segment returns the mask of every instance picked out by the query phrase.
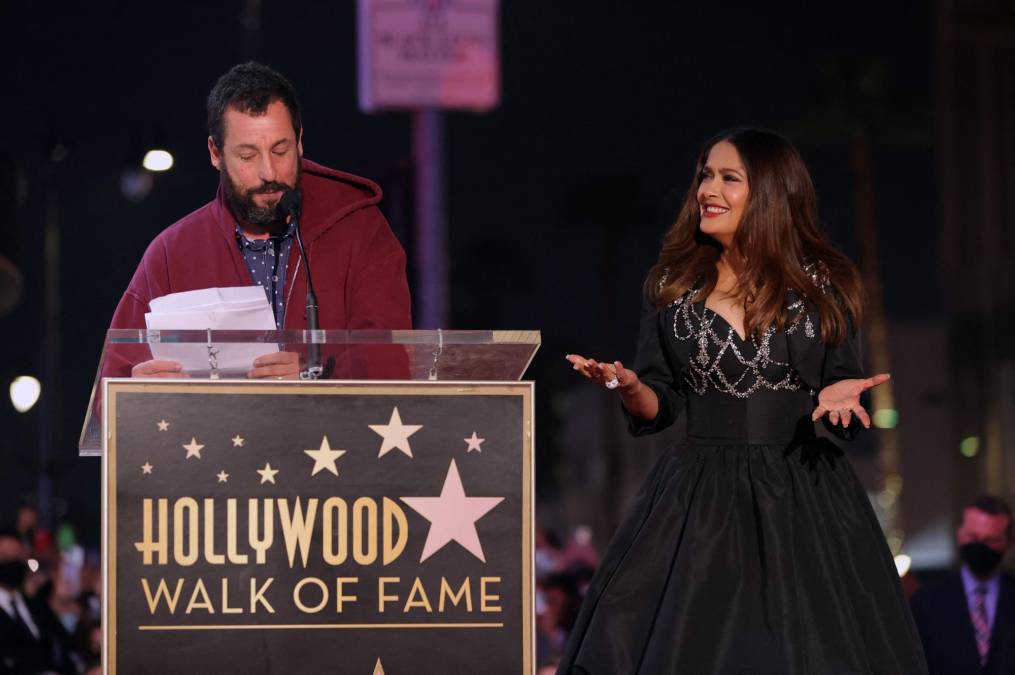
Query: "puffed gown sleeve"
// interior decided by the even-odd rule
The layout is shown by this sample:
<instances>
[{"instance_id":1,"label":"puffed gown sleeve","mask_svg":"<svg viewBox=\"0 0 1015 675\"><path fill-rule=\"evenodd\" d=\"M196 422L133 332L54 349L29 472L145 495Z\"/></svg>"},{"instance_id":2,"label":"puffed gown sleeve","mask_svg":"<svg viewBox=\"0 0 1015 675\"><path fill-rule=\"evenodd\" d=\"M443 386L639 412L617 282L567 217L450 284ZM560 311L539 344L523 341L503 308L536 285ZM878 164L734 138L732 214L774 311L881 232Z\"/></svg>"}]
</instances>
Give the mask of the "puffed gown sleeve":
<instances>
[{"instance_id":1,"label":"puffed gown sleeve","mask_svg":"<svg viewBox=\"0 0 1015 675\"><path fill-rule=\"evenodd\" d=\"M647 420L634 416L621 405L630 434L637 436L660 432L670 426L678 419L686 404L686 398L682 390L682 368L675 358L665 349L666 313L647 303L643 309L636 354L633 367L641 382L655 392L659 401L659 410L654 420Z\"/></svg>"}]
</instances>

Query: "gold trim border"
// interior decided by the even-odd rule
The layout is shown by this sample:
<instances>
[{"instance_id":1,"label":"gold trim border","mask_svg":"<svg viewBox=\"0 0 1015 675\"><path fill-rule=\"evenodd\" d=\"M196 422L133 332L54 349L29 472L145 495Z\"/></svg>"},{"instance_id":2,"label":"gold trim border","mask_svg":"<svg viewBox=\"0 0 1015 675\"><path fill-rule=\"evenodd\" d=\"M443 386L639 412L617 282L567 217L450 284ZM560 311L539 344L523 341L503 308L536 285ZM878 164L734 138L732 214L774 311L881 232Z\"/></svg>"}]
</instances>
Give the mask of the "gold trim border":
<instances>
[{"instance_id":1,"label":"gold trim border","mask_svg":"<svg viewBox=\"0 0 1015 675\"><path fill-rule=\"evenodd\" d=\"M220 624L166 625L143 625L137 628L141 631L182 631L205 630L271 630L294 629L385 629L438 628L448 629L455 628L504 628L504 623L402 623L380 624L268 624L264 625L250 624Z\"/></svg>"}]
</instances>

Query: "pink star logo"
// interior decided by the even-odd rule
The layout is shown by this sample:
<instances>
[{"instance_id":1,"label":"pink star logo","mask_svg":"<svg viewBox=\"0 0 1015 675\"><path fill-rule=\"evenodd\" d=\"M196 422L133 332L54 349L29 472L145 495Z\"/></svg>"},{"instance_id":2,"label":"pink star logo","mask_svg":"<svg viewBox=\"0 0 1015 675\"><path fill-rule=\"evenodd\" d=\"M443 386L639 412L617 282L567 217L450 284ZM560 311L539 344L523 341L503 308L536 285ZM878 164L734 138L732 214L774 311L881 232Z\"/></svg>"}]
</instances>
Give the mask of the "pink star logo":
<instances>
[{"instance_id":1,"label":"pink star logo","mask_svg":"<svg viewBox=\"0 0 1015 675\"><path fill-rule=\"evenodd\" d=\"M503 497L466 497L455 461L452 459L439 497L401 497L402 501L431 522L420 560L421 564L451 541L456 541L468 551L485 563L485 558L476 528L475 523L504 499Z\"/></svg>"}]
</instances>

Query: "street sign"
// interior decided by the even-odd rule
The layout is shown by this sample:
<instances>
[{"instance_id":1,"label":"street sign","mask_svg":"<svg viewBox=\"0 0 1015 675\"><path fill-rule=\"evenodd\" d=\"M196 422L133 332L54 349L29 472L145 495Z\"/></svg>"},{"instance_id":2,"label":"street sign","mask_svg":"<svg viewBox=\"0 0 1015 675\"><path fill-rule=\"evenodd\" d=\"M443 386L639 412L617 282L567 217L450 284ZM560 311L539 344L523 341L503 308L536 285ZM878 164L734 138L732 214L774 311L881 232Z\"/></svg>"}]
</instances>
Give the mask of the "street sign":
<instances>
[{"instance_id":1,"label":"street sign","mask_svg":"<svg viewBox=\"0 0 1015 675\"><path fill-rule=\"evenodd\" d=\"M498 0L358 0L359 105L365 113L385 109L408 109L431 108L487 111L497 106L500 98Z\"/></svg>"}]
</instances>

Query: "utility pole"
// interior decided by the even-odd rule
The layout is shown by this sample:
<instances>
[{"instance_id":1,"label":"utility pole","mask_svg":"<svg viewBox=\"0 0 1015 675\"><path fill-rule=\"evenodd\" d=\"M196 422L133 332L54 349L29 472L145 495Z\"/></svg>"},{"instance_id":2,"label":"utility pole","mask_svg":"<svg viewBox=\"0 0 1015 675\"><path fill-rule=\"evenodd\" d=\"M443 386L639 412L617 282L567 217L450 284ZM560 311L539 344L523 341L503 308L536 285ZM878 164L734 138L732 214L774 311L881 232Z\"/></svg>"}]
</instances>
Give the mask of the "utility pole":
<instances>
[{"instance_id":1,"label":"utility pole","mask_svg":"<svg viewBox=\"0 0 1015 675\"><path fill-rule=\"evenodd\" d=\"M427 329L446 328L448 324L449 275L448 270L448 244L447 240L444 165L444 121L442 112L435 108L423 108L412 112L412 148L414 172L415 216L415 258L417 279L415 289L418 305L418 316L415 323L418 328Z\"/></svg>"}]
</instances>

